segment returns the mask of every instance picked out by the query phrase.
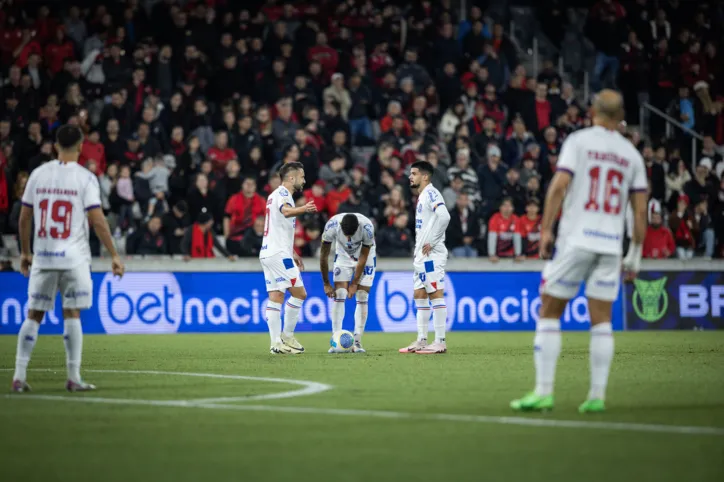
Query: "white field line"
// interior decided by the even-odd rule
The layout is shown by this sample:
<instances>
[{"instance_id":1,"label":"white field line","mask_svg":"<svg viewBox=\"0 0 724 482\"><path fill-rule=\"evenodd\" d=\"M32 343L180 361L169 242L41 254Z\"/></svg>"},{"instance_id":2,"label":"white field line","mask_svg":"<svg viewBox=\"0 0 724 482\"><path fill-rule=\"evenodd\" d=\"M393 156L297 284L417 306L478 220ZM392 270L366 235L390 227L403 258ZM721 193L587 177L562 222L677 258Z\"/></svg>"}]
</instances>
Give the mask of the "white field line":
<instances>
[{"instance_id":1,"label":"white field line","mask_svg":"<svg viewBox=\"0 0 724 482\"><path fill-rule=\"evenodd\" d=\"M257 395L234 397L226 397L199 399L179 400L184 407L192 403L232 402L274 400L283 399L312 395L330 390L333 386L317 382L301 380L235 375L182 372L172 372L149 370L83 370L88 373L136 374L153 375L176 376L238 380L244 380L273 383L279 383L297 385L302 387L301 389ZM57 371L53 369L38 369L32 371ZM2 369L2 371L10 371L10 369Z\"/></svg>"},{"instance_id":2,"label":"white field line","mask_svg":"<svg viewBox=\"0 0 724 482\"><path fill-rule=\"evenodd\" d=\"M130 405L141 405L159 407L184 407L214 410L246 411L337 416L348 416L408 420L437 421L542 427L634 432L643 433L657 433L681 435L705 435L724 436L724 428L700 426L684 426L615 422L580 421L574 420L558 420L538 418L451 414L431 414L404 412L348 409L330 409L322 408L264 405L235 405L208 403L200 403L195 400L182 401L143 400L45 395L7 395L3 398L18 400L36 400L63 401L81 403Z\"/></svg>"}]
</instances>

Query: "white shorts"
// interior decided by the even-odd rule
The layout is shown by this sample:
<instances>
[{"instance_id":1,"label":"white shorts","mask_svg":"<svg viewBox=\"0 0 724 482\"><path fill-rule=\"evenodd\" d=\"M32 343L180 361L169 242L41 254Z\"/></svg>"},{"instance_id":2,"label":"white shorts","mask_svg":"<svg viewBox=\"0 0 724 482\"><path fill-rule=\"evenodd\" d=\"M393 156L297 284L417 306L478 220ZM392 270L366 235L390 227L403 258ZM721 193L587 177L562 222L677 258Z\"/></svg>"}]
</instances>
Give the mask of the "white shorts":
<instances>
[{"instance_id":1,"label":"white shorts","mask_svg":"<svg viewBox=\"0 0 724 482\"><path fill-rule=\"evenodd\" d=\"M424 288L429 295L439 290L444 290L445 271L446 259L439 259L426 261L420 264L414 263L413 265L414 269L413 280L415 290Z\"/></svg>"},{"instance_id":2,"label":"white shorts","mask_svg":"<svg viewBox=\"0 0 724 482\"><path fill-rule=\"evenodd\" d=\"M39 268L32 264L28 287L28 308L37 311L52 311L55 305L55 295L60 292L62 299L62 308L67 309L74 309L83 310L92 307L93 297L93 287L90 266L86 265L66 270L54 270Z\"/></svg>"},{"instance_id":3,"label":"white shorts","mask_svg":"<svg viewBox=\"0 0 724 482\"><path fill-rule=\"evenodd\" d=\"M603 254L587 251L577 247L567 247L557 252L552 260L546 263L542 275L540 292L557 298L569 300L575 297L579 290L582 282L586 284L585 295L590 298L606 301L614 301L617 297L620 285L621 273L621 257L617 255Z\"/></svg>"},{"instance_id":4,"label":"white shorts","mask_svg":"<svg viewBox=\"0 0 724 482\"><path fill-rule=\"evenodd\" d=\"M260 259L265 279L267 292L276 291L284 291L292 287L304 287L299 269L292 258L279 253L270 257Z\"/></svg>"},{"instance_id":5,"label":"white shorts","mask_svg":"<svg viewBox=\"0 0 724 482\"><path fill-rule=\"evenodd\" d=\"M356 265L351 266L347 263L343 264L338 264L339 255L335 255L335 259L333 275L333 281L347 283L351 281L356 270ZM370 253L361 278L359 285L366 287L371 287L373 284L376 268L376 255Z\"/></svg>"}]
</instances>

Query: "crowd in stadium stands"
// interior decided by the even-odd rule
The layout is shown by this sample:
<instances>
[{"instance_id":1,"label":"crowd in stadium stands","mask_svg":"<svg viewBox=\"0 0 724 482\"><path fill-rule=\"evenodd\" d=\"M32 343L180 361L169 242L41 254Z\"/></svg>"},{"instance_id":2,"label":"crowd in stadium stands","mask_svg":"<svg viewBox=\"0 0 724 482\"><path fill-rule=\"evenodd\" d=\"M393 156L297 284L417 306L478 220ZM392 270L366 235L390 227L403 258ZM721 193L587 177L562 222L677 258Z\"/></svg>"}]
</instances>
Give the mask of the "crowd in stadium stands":
<instances>
[{"instance_id":1,"label":"crowd in stadium stands","mask_svg":"<svg viewBox=\"0 0 724 482\"><path fill-rule=\"evenodd\" d=\"M423 158L437 167L433 179L452 214L446 241L454 257L536 258L544 193L554 173L562 142L572 131L591 124L589 109L547 59L537 75L527 71L501 20L484 16L484 2L473 2L464 22L448 0L402 2L359 0L306 2L134 0L41 5L19 1L0 0L0 49L2 101L0 108L0 233L17 234L20 199L30 171L53 158L53 132L64 123L78 124L86 134L79 162L98 176L105 213L128 254L212 256L214 246L228 256L257 256L264 231L265 196L281 183L276 170L285 162L302 161L308 184L297 203L313 200L320 214L304 215L297 224L296 249L303 256L316 256L325 219L340 212L359 212L375 220L379 256L410 256L414 243L415 198L407 180L410 164ZM722 14L707 2L601 0L589 10L586 31L597 51L591 87L617 86L624 93L631 125L638 122L638 104L647 100L705 137L696 156L690 155L687 133L664 139L664 124L651 117L649 140L622 124L621 131L642 150L651 183L650 224L645 246L646 258L722 257L724 236L724 162L717 146L724 144L724 69L720 30L712 26Z\"/></svg>"}]
</instances>

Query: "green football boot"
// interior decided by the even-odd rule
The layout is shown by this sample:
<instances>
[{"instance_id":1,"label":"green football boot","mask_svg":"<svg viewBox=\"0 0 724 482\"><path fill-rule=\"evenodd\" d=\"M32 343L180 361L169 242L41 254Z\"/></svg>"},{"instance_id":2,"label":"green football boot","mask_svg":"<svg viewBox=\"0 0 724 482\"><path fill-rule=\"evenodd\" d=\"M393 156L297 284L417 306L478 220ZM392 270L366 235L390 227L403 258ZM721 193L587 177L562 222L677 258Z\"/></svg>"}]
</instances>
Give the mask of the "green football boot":
<instances>
[{"instance_id":1,"label":"green football boot","mask_svg":"<svg viewBox=\"0 0 724 482\"><path fill-rule=\"evenodd\" d=\"M578 410L580 414L587 413L601 413L605 411L605 405L604 400L600 399L593 399L591 400L587 400L580 405Z\"/></svg>"},{"instance_id":2,"label":"green football boot","mask_svg":"<svg viewBox=\"0 0 724 482\"><path fill-rule=\"evenodd\" d=\"M511 401L510 406L514 411L530 411L543 412L552 410L554 405L554 399L553 395L543 396L539 396L532 391L521 398Z\"/></svg>"}]
</instances>

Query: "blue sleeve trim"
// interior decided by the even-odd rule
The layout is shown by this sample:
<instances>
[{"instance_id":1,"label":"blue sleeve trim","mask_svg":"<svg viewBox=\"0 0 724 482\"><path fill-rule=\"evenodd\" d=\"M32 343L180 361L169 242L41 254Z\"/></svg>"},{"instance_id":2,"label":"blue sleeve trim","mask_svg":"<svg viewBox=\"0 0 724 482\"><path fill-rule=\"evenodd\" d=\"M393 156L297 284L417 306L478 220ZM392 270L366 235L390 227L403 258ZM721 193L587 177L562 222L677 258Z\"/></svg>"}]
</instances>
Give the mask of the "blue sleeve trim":
<instances>
[{"instance_id":1,"label":"blue sleeve trim","mask_svg":"<svg viewBox=\"0 0 724 482\"><path fill-rule=\"evenodd\" d=\"M560 167L562 168L557 168L557 171L559 171L567 173L572 177L574 176L574 172L571 170L564 167Z\"/></svg>"},{"instance_id":2,"label":"blue sleeve trim","mask_svg":"<svg viewBox=\"0 0 724 482\"><path fill-rule=\"evenodd\" d=\"M21 202L22 205L27 207L31 208L35 207L32 204L28 203L27 203L23 201L24 202Z\"/></svg>"},{"instance_id":3,"label":"blue sleeve trim","mask_svg":"<svg viewBox=\"0 0 724 482\"><path fill-rule=\"evenodd\" d=\"M89 206L85 208L86 213L87 212L93 209L99 208L102 206L99 204L95 204L90 206Z\"/></svg>"}]
</instances>

